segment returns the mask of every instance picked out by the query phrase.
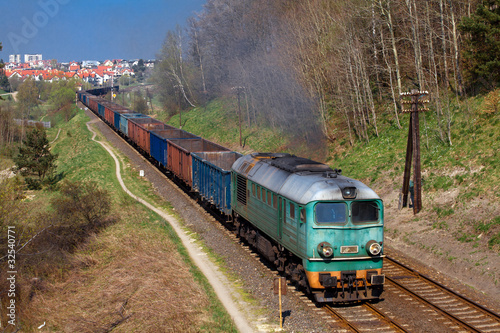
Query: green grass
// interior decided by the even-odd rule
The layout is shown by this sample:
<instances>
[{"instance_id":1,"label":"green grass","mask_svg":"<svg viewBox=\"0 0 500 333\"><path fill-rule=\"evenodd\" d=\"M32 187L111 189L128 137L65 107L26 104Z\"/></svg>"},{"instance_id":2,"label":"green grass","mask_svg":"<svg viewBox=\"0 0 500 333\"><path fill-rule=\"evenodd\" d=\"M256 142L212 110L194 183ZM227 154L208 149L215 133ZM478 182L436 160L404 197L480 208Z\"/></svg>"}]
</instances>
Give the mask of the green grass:
<instances>
[{"instance_id":1,"label":"green grass","mask_svg":"<svg viewBox=\"0 0 500 333\"><path fill-rule=\"evenodd\" d=\"M58 165L58 172L64 173L65 178L73 181L92 180L97 181L102 187L112 185L116 188L118 184L114 171L114 162L107 152L99 145L91 141L91 134L87 129L85 124L89 119L81 111L69 122L60 127L61 131L58 139L53 145L52 152L59 154ZM52 131L57 133L58 128L53 128Z\"/></svg>"},{"instance_id":2,"label":"green grass","mask_svg":"<svg viewBox=\"0 0 500 333\"><path fill-rule=\"evenodd\" d=\"M454 210L451 208L446 209L448 208L437 207L433 207L433 209L437 214L438 218L443 218L451 215L454 214Z\"/></svg>"},{"instance_id":3,"label":"green grass","mask_svg":"<svg viewBox=\"0 0 500 333\"><path fill-rule=\"evenodd\" d=\"M236 150L245 151L239 148L239 124L236 104L226 101L213 101L208 104L206 108L202 107L195 108L187 112L182 112L181 116L182 122L182 129L205 138L231 147ZM286 152L291 150L288 148L289 140L285 135L272 129L263 126L257 127L253 126L249 127L243 116L242 125L242 137L245 148L249 148L255 151L268 152ZM171 117L167 123L172 126L179 127L179 116L178 114Z\"/></svg>"},{"instance_id":4,"label":"green grass","mask_svg":"<svg viewBox=\"0 0 500 333\"><path fill-rule=\"evenodd\" d=\"M435 201L423 209L436 213L440 221L434 223L432 227L448 230L450 226L454 226L462 214L466 213L473 202L479 199L489 202L491 206L486 203L478 220L469 219L464 226L467 231L457 237L462 242L472 242L479 234L484 233L490 247L500 248L500 226L494 222L481 222L490 219L497 221L494 216L498 210L497 203L500 196L500 179L497 167L500 163L500 132L498 128L500 121L500 114L485 112L485 96L480 96L467 100L462 100L460 105L452 104L451 143L442 141L438 133L438 122L435 110L425 113L425 118L420 116L420 124L422 183L424 196L434 195L438 197L447 192L453 190L458 192L456 207L443 206ZM401 188L405 159L409 118L407 114L401 117L402 129L389 125L384 115L379 115L380 137L372 137L368 143L357 142L352 149L346 146L332 150L333 160L329 163L334 167L341 168L345 175L362 180L377 190L378 186L384 186L391 182L394 190ZM341 154L333 151L344 151Z\"/></svg>"},{"instance_id":5,"label":"green grass","mask_svg":"<svg viewBox=\"0 0 500 333\"><path fill-rule=\"evenodd\" d=\"M126 221L128 218L126 212L130 210L135 211L139 210L144 212L139 220L130 221L125 224L126 228L144 228L152 232L162 232L172 241L183 259L194 279L203 289L209 300L209 304L203 311L211 318L207 324L200 323L200 331L229 332L237 332L230 316L226 312L206 278L191 261L186 249L182 244L172 227L159 216L136 202L123 192L115 176L115 162L108 153L97 143L91 141L92 134L87 130L86 123L90 119L80 111L72 120L48 131L49 138L54 138L60 127L61 131L58 139L52 146L52 152L59 154L57 172L64 173L64 179L73 181L84 180L96 180L100 186L106 188L112 195L115 214L123 215ZM151 184L138 176L138 171L122 166L122 176L127 186L133 193L142 197L154 205L166 209L173 213L171 205L157 196ZM49 210L48 203L56 193L48 189L37 192L33 202L45 203L45 208ZM120 159L129 164L126 158L118 154ZM107 261L112 261L114 257L108 257ZM102 136L98 135L98 140L102 140ZM133 229L126 232L134 232Z\"/></svg>"}]
</instances>

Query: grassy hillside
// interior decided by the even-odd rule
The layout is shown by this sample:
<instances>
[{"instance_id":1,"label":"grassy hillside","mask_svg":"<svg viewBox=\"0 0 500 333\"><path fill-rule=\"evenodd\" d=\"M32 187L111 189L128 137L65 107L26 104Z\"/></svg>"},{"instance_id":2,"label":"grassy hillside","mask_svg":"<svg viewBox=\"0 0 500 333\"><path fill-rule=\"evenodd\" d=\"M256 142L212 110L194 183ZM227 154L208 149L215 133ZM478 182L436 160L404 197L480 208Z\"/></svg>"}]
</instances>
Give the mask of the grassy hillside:
<instances>
[{"instance_id":1,"label":"grassy hillside","mask_svg":"<svg viewBox=\"0 0 500 333\"><path fill-rule=\"evenodd\" d=\"M422 176L424 208L417 218L431 220L432 227L448 231L459 241L500 251L500 209L498 202L500 191L499 173L496 169L500 162L498 152L500 148L500 116L499 111L500 89L486 95L457 102L454 98L447 107L451 112L451 145L446 139L446 131L442 140L438 131L438 120L434 111L420 115ZM393 114L378 114L379 137L371 137L368 143L358 141L352 148L346 138L340 138L329 146L327 162L332 168L340 168L346 176L362 180L371 186L387 200L384 196L398 194L402 185L408 130L409 114L400 115L402 129L396 126ZM239 147L238 115L236 106L229 101L214 101L205 108L198 108L182 113L183 129L241 152L261 151L286 152L314 158L315 154L307 154L307 148L294 143L286 133L280 133L268 127L249 126L244 121L243 128L244 148ZM179 127L179 118L176 114L167 123Z\"/></svg>"},{"instance_id":2,"label":"grassy hillside","mask_svg":"<svg viewBox=\"0 0 500 333\"><path fill-rule=\"evenodd\" d=\"M435 113L429 111L420 117L422 180L423 192L423 211L412 218L393 207L388 210L389 218L396 221L390 231L397 233L403 222L410 220L429 226L426 232L440 230L460 243L467 243L477 250L492 250L500 254L500 206L498 202L500 194L499 174L500 157L498 153L500 146L500 115L498 111L499 90L488 95L470 99L457 105L452 105L451 145L440 140L437 130L437 121ZM405 161L409 116L405 114L402 118L402 130L392 126L386 127L378 138L374 138L367 144L358 144L350 150L332 155L331 165L342 169L346 175L361 179L374 188L382 197L388 206L397 199L402 183ZM407 242L411 237L412 231L408 231ZM423 240L419 246L426 247ZM492 100L496 105L496 113L493 106Z\"/></svg>"},{"instance_id":3,"label":"grassy hillside","mask_svg":"<svg viewBox=\"0 0 500 333\"><path fill-rule=\"evenodd\" d=\"M239 147L239 132L237 106L231 100L218 100L210 103L205 107L198 107L181 114L182 129L201 136L204 138L223 144L231 149L243 152L254 151L288 151L289 139L286 135L275 131L271 128L263 127L249 127L245 119L245 114L242 114L242 135L244 147ZM178 114L171 117L167 123L177 128L180 124L179 116Z\"/></svg>"},{"instance_id":4,"label":"grassy hillside","mask_svg":"<svg viewBox=\"0 0 500 333\"><path fill-rule=\"evenodd\" d=\"M234 331L234 325L203 275L190 261L185 249L173 230L164 220L124 194L116 179L114 161L100 145L90 140L91 135L84 124L90 119L80 112L70 121L48 131L49 141L53 140L60 128L59 138L52 145L52 152L59 154L58 169L67 181L95 180L112 194L112 217L116 222L78 247L74 253L67 253L63 261L29 267L19 267L18 288L22 302L18 317L24 332L37 331L37 327L45 321L47 329L55 331L90 332L110 330L116 325L123 331L161 331L168 327L174 331ZM122 175L132 191L159 207L170 210L169 204L158 198L150 184L128 167L122 167ZM57 193L57 187L29 193L29 200L25 201L26 209L33 210L32 217L51 209L48 203ZM124 165L129 165L127 159L121 156Z\"/></svg>"}]
</instances>

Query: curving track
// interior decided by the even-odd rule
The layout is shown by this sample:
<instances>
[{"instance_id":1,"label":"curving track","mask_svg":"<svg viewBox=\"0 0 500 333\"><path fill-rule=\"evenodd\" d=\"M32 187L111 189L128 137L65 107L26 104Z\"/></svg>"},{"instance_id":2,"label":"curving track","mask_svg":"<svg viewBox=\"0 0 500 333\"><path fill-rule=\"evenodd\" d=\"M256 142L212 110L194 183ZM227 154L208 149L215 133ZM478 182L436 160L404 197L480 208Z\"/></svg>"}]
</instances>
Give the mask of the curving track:
<instances>
[{"instance_id":1,"label":"curving track","mask_svg":"<svg viewBox=\"0 0 500 333\"><path fill-rule=\"evenodd\" d=\"M194 263L207 278L221 302L227 310L240 332L250 333L254 331L246 319L241 313L237 304L233 299L235 294L228 286L229 283L227 279L211 261L200 255L199 251L191 246L193 239L184 231L178 221L173 216L154 206L145 200L133 194L126 186L121 176L121 164L111 147L108 143L96 140L96 131L92 128L91 124L100 121L97 117L94 120L87 122L87 129L93 134L91 140L101 145L109 154L113 159L115 163L115 173L120 185L125 193L135 200L139 202L165 219L172 227L175 231L177 235L181 240L186 250Z\"/></svg>"}]
</instances>

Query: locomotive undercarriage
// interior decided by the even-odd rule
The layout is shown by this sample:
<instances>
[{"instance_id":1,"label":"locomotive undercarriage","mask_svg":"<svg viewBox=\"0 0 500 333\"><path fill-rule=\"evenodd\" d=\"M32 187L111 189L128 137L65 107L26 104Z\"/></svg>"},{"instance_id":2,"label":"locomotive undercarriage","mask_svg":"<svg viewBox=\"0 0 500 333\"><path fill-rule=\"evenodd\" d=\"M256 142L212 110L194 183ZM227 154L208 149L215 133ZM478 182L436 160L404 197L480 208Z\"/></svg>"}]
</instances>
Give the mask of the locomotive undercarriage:
<instances>
[{"instance_id":1,"label":"locomotive undercarriage","mask_svg":"<svg viewBox=\"0 0 500 333\"><path fill-rule=\"evenodd\" d=\"M356 271L347 271L345 272L341 272L341 278L338 284L337 277L331 277L330 274L320 274L320 279L322 279L324 285L327 289L313 292L315 298L317 302L348 302L366 300L379 300L383 290L383 285L371 285L369 286L365 278L356 278Z\"/></svg>"},{"instance_id":2,"label":"locomotive undercarriage","mask_svg":"<svg viewBox=\"0 0 500 333\"><path fill-rule=\"evenodd\" d=\"M300 259L287 250L281 245L270 240L241 217L236 217L234 220L234 232L237 236L246 240L248 244L255 248L258 252L270 262L274 264L278 271L289 277L297 286L308 294L312 294L317 302L348 302L366 300L374 300L379 299L383 291L383 285L369 285L365 278L356 278L356 271L349 271L341 272L341 278L333 277L328 273L319 273L319 279L321 283L326 289L311 289L306 273Z\"/></svg>"},{"instance_id":3,"label":"locomotive undercarriage","mask_svg":"<svg viewBox=\"0 0 500 333\"><path fill-rule=\"evenodd\" d=\"M262 234L241 217L236 217L234 220L234 233L239 237L244 239L260 253L265 258L271 263L273 263L279 272L283 273L291 279L299 288L304 289L307 293L311 292L305 271L299 259L280 245L269 239Z\"/></svg>"}]
</instances>

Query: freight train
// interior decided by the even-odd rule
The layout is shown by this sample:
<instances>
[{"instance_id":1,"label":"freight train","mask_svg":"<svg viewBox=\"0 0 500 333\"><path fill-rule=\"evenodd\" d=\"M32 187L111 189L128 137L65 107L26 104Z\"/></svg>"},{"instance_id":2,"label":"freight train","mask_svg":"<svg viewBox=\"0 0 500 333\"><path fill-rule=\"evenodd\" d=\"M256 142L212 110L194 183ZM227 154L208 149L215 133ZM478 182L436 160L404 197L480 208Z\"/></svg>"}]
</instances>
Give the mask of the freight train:
<instances>
[{"instance_id":1,"label":"freight train","mask_svg":"<svg viewBox=\"0 0 500 333\"><path fill-rule=\"evenodd\" d=\"M155 119L106 100L98 96L108 92L111 87L77 92L77 98L81 102L162 169L166 170L190 190L196 193L203 202L211 205L233 225L234 232L245 240L301 288L313 295L317 302L345 302L380 299L386 278L382 272L383 254L384 207L381 199L374 191L361 182L342 175L341 170L333 169L324 164L285 153L256 153L245 155L233 151L188 132L165 124Z\"/></svg>"}]
</instances>

